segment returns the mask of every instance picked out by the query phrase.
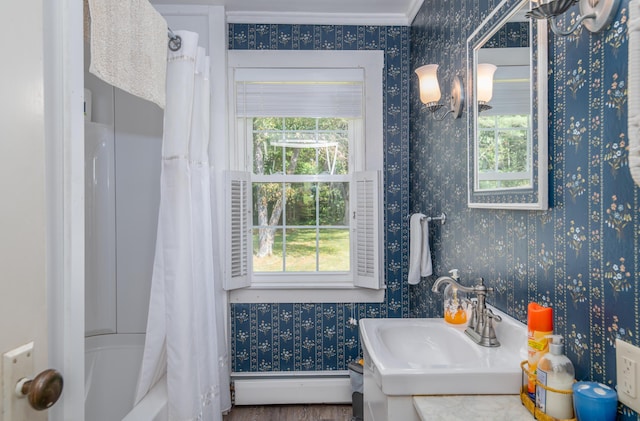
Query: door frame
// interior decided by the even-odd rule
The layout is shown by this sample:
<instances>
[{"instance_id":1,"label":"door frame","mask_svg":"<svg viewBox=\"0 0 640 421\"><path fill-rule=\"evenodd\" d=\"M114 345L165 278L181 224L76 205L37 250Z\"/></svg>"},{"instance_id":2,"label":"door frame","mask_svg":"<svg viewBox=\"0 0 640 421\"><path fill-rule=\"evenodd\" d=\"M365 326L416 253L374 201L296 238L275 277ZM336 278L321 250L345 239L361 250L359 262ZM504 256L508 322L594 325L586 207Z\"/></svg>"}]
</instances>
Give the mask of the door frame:
<instances>
[{"instance_id":1,"label":"door frame","mask_svg":"<svg viewBox=\"0 0 640 421\"><path fill-rule=\"evenodd\" d=\"M83 101L84 93L83 0L43 1L44 51L44 92L46 159L47 231L47 277L48 339L49 366L58 369L64 376L65 387L61 400L49 410L49 421L84 421L84 122Z\"/></svg>"}]
</instances>

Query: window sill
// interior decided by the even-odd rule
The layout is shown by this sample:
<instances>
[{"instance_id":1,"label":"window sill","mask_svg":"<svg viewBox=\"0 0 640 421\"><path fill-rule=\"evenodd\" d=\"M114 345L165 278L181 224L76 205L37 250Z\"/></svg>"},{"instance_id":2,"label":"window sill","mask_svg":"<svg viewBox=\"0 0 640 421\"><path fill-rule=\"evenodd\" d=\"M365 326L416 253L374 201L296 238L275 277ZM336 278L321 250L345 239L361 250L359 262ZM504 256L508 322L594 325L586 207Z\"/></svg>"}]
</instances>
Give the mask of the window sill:
<instances>
[{"instance_id":1,"label":"window sill","mask_svg":"<svg viewBox=\"0 0 640 421\"><path fill-rule=\"evenodd\" d=\"M253 286L247 288L232 290L229 295L229 299L231 303L337 303L384 302L385 289L375 290L371 289L350 287L336 288L320 288L316 287L298 288Z\"/></svg>"}]
</instances>

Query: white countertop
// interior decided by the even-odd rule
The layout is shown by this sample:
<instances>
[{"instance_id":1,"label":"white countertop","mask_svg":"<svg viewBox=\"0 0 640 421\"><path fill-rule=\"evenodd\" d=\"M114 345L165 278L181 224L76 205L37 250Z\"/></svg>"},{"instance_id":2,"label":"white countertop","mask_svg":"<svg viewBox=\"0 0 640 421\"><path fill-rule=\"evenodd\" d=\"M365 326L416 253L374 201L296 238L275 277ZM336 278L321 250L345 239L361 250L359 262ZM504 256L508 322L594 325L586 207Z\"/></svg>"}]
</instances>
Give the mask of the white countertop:
<instances>
[{"instance_id":1,"label":"white countertop","mask_svg":"<svg viewBox=\"0 0 640 421\"><path fill-rule=\"evenodd\" d=\"M422 421L465 421L469 420L480 421L530 421L535 419L522 403L519 395L446 395L444 396L413 396L413 403Z\"/></svg>"}]
</instances>

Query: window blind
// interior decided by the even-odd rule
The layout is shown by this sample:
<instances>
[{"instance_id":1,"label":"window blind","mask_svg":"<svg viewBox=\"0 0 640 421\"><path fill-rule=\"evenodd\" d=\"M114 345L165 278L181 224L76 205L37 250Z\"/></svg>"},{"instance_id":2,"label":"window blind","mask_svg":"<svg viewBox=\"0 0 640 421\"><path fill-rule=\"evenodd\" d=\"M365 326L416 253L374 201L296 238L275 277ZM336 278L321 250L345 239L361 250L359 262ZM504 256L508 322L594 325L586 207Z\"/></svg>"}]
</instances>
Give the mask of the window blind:
<instances>
[{"instance_id":1,"label":"window blind","mask_svg":"<svg viewBox=\"0 0 640 421\"><path fill-rule=\"evenodd\" d=\"M499 66L494 76L493 98L489 103L493 108L482 113L481 116L490 115L520 115L531 114L530 71L528 66Z\"/></svg>"},{"instance_id":2,"label":"window blind","mask_svg":"<svg viewBox=\"0 0 640 421\"><path fill-rule=\"evenodd\" d=\"M364 97L364 69L322 69L322 72L316 72L312 69L239 69L235 75L236 117L300 117L323 118L359 118L363 117Z\"/></svg>"}]
</instances>

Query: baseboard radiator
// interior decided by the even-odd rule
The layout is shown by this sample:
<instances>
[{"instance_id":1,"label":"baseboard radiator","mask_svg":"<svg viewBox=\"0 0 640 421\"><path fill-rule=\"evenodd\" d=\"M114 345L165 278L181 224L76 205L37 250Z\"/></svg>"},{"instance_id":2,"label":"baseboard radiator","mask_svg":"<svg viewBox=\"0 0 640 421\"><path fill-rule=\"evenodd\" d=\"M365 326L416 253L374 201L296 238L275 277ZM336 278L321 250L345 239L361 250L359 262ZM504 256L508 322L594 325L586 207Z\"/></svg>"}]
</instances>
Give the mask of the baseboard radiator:
<instances>
[{"instance_id":1,"label":"baseboard radiator","mask_svg":"<svg viewBox=\"0 0 640 421\"><path fill-rule=\"evenodd\" d=\"M351 392L351 385L348 371L292 372L246 373L232 373L231 377L233 384L235 405L301 404L328 403L340 404L352 402Z\"/></svg>"}]
</instances>

